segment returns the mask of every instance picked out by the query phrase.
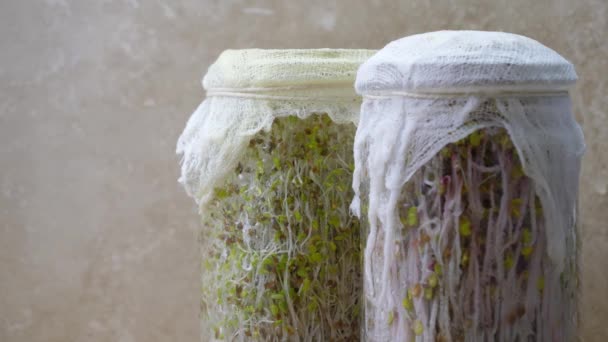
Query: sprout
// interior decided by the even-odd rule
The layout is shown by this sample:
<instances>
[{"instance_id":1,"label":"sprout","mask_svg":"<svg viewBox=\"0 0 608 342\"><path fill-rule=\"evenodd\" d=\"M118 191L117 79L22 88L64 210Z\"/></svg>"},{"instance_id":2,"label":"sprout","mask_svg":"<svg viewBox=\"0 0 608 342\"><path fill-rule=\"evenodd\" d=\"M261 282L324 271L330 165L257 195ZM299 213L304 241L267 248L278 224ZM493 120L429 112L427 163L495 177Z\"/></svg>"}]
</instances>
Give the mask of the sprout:
<instances>
[{"instance_id":1,"label":"sprout","mask_svg":"<svg viewBox=\"0 0 608 342\"><path fill-rule=\"evenodd\" d=\"M461 217L460 220L459 231L461 236L465 237L469 237L471 234L471 225L469 219L465 217Z\"/></svg>"},{"instance_id":2,"label":"sprout","mask_svg":"<svg viewBox=\"0 0 608 342\"><path fill-rule=\"evenodd\" d=\"M413 308L413 303L410 296L409 295L405 297L402 302L402 305L406 310L411 311L412 311L414 307Z\"/></svg>"},{"instance_id":3,"label":"sprout","mask_svg":"<svg viewBox=\"0 0 608 342\"><path fill-rule=\"evenodd\" d=\"M420 284L416 284L414 287L408 290L408 295L411 297L415 298L419 297L422 291L422 287Z\"/></svg>"},{"instance_id":4,"label":"sprout","mask_svg":"<svg viewBox=\"0 0 608 342\"><path fill-rule=\"evenodd\" d=\"M433 289L429 287L430 288L425 288L424 293L424 298L427 300L431 300L433 297Z\"/></svg>"},{"instance_id":5,"label":"sprout","mask_svg":"<svg viewBox=\"0 0 608 342\"><path fill-rule=\"evenodd\" d=\"M430 287L433 288L437 286L438 284L438 279L437 275L433 273L433 274L430 275L427 281Z\"/></svg>"},{"instance_id":6,"label":"sprout","mask_svg":"<svg viewBox=\"0 0 608 342\"><path fill-rule=\"evenodd\" d=\"M543 278L542 276L538 278L536 284L537 289L541 292L543 291L545 286L545 282L544 277Z\"/></svg>"},{"instance_id":7,"label":"sprout","mask_svg":"<svg viewBox=\"0 0 608 342\"><path fill-rule=\"evenodd\" d=\"M414 333L418 336L422 335L424 331L424 327L422 322L420 320L416 320L414 323L413 328Z\"/></svg>"},{"instance_id":8,"label":"sprout","mask_svg":"<svg viewBox=\"0 0 608 342\"><path fill-rule=\"evenodd\" d=\"M533 250L534 250L532 246L525 246L527 247L523 247L521 252L522 256L523 256L527 259L529 259L533 252Z\"/></svg>"},{"instance_id":9,"label":"sprout","mask_svg":"<svg viewBox=\"0 0 608 342\"><path fill-rule=\"evenodd\" d=\"M469 137L469 142L471 147L476 147L480 145L481 141L481 136L482 132L478 131L474 131Z\"/></svg>"},{"instance_id":10,"label":"sprout","mask_svg":"<svg viewBox=\"0 0 608 342\"><path fill-rule=\"evenodd\" d=\"M409 226L413 227L418 225L418 221L417 208L414 206L413 206L408 209L407 220L407 222Z\"/></svg>"}]
</instances>

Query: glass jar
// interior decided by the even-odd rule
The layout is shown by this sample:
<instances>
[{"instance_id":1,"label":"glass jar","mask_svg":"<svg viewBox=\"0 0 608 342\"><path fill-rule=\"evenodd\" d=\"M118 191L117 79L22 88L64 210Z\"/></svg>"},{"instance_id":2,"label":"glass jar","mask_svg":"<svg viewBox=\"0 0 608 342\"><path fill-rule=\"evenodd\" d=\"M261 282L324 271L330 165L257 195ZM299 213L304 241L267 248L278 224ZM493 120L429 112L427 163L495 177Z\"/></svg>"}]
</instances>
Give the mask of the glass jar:
<instances>
[{"instance_id":1,"label":"glass jar","mask_svg":"<svg viewBox=\"0 0 608 342\"><path fill-rule=\"evenodd\" d=\"M210 68L204 80L207 98L191 119L178 144L178 152L184 154L181 180L200 205L203 227L200 240L202 255L202 281L201 314L203 340L310 341L359 340L359 305L361 293L359 223L349 213L353 161L352 144L360 102L352 86L357 67L372 52L359 50L323 50L236 50L224 52Z\"/></svg>"},{"instance_id":2,"label":"glass jar","mask_svg":"<svg viewBox=\"0 0 608 342\"><path fill-rule=\"evenodd\" d=\"M363 338L368 341L571 341L576 337L577 254L576 207L580 161L584 146L581 130L574 120L567 88L577 80L572 65L552 50L531 39L506 33L467 31L441 31L403 38L390 44L361 66L355 86L364 99L355 141L354 210L362 218L364 305Z\"/></svg>"}]
</instances>

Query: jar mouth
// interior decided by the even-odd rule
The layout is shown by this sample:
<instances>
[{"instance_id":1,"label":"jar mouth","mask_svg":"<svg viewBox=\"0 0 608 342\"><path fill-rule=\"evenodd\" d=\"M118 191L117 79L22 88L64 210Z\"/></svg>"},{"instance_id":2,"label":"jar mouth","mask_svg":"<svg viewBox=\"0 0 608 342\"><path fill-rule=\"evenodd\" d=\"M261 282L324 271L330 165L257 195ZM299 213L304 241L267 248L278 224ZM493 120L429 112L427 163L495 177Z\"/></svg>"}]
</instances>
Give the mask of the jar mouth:
<instances>
[{"instance_id":1,"label":"jar mouth","mask_svg":"<svg viewBox=\"0 0 608 342\"><path fill-rule=\"evenodd\" d=\"M473 96L492 98L502 98L509 97L513 98L538 97L569 96L570 85L556 86L548 89L545 85L508 85L506 86L466 87L450 88L440 88L418 89L414 91L394 90L372 90L360 93L365 98L385 98L398 96L399 97L422 98L461 98Z\"/></svg>"},{"instance_id":2,"label":"jar mouth","mask_svg":"<svg viewBox=\"0 0 608 342\"><path fill-rule=\"evenodd\" d=\"M360 102L361 96L355 93L351 83L337 83L333 84L310 84L295 86L273 87L237 88L230 88L228 87L207 89L206 98L217 97L229 97L247 99L254 99L276 101L307 101L322 102L326 101L335 102L353 101Z\"/></svg>"},{"instance_id":3,"label":"jar mouth","mask_svg":"<svg viewBox=\"0 0 608 342\"><path fill-rule=\"evenodd\" d=\"M341 86L353 88L356 73L359 66L377 51L372 50L354 49L287 49L283 50L265 49L245 49L241 50L225 50L210 67L203 80L203 87L208 90L219 88L235 88L244 89L296 87L309 86Z\"/></svg>"},{"instance_id":4,"label":"jar mouth","mask_svg":"<svg viewBox=\"0 0 608 342\"><path fill-rule=\"evenodd\" d=\"M360 64L373 55L376 51L338 49L280 50L247 49L247 50L226 50L209 69L203 81L207 97L191 117L179 140L176 152L183 155L180 181L202 209L208 201L214 184L223 178L224 172L235 166L242 147L253 135L263 130L269 131L275 118L293 116L303 119L315 114L326 114L337 124L354 124L358 122L361 98L354 90L355 77Z\"/></svg>"},{"instance_id":5,"label":"jar mouth","mask_svg":"<svg viewBox=\"0 0 608 342\"><path fill-rule=\"evenodd\" d=\"M545 92L564 91L576 83L577 77L574 67L571 63L555 51L535 40L519 35L502 32L470 31L439 31L409 36L392 42L360 66L357 76L356 87L357 92L365 95L371 93L401 91L412 93L464 93Z\"/></svg>"}]
</instances>

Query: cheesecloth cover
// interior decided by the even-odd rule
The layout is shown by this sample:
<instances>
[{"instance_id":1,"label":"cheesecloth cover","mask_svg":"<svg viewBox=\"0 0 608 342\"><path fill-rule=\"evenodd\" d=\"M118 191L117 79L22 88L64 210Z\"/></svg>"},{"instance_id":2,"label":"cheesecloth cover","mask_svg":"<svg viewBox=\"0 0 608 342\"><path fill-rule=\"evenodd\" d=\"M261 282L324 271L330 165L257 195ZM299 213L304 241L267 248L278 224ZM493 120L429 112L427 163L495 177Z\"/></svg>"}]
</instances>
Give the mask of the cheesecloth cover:
<instances>
[{"instance_id":1,"label":"cheesecloth cover","mask_svg":"<svg viewBox=\"0 0 608 342\"><path fill-rule=\"evenodd\" d=\"M375 51L338 49L293 50L275 50L247 49L224 51L209 69L203 80L203 85L207 92L207 97L192 115L177 143L177 153L182 155L180 182L201 207L209 200L214 187L222 180L225 174L236 166L244 148L254 135L262 130L269 130L275 118L292 115L304 118L313 114L326 113L337 123L357 123L361 100L353 88L356 71L360 64L372 55Z\"/></svg>"},{"instance_id":2,"label":"cheesecloth cover","mask_svg":"<svg viewBox=\"0 0 608 342\"><path fill-rule=\"evenodd\" d=\"M440 31L411 36L390 43L361 66L357 74L356 91L364 97L355 142L355 166L353 185L356 194L351 209L359 216L361 183L364 178L369 178L369 202L368 215L371 233L381 222L384 230L395 230L395 201L404 185L416 171L448 144L453 143L482 128L503 127L508 131L522 163L525 174L533 180L546 217L548 253L559 274L566 264L566 242L574 232L580 161L585 147L581 129L573 118L570 99L567 90L577 79L573 66L557 53L536 41L519 35L497 32L465 31Z\"/></svg>"}]
</instances>

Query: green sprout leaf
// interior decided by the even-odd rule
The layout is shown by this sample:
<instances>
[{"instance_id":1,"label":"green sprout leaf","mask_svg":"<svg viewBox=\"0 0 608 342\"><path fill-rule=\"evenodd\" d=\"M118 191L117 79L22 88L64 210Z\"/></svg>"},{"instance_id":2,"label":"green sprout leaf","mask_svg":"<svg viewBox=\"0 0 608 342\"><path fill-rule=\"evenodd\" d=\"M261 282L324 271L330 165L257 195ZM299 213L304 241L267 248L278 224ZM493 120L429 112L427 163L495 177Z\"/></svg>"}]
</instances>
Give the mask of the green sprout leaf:
<instances>
[{"instance_id":1,"label":"green sprout leaf","mask_svg":"<svg viewBox=\"0 0 608 342\"><path fill-rule=\"evenodd\" d=\"M417 208L414 206L413 206L409 208L407 214L407 222L409 226L413 227L418 225L418 217Z\"/></svg>"},{"instance_id":2,"label":"green sprout leaf","mask_svg":"<svg viewBox=\"0 0 608 342\"><path fill-rule=\"evenodd\" d=\"M459 232L461 236L465 237L469 237L470 236L472 232L471 229L471 224L468 218L464 217L463 216L460 220L459 228Z\"/></svg>"}]
</instances>

